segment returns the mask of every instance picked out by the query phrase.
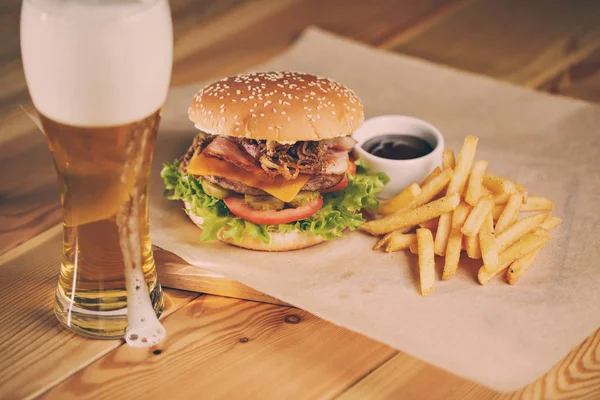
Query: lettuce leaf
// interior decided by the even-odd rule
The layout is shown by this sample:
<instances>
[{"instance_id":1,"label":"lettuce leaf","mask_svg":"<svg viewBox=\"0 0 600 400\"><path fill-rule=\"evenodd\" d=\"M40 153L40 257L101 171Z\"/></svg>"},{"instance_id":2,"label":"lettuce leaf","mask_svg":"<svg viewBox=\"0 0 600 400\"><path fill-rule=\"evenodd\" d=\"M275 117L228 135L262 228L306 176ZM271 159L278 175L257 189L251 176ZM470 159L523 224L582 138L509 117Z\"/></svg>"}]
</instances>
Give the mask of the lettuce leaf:
<instances>
[{"instance_id":1,"label":"lettuce leaf","mask_svg":"<svg viewBox=\"0 0 600 400\"><path fill-rule=\"evenodd\" d=\"M161 176L165 184L164 194L167 199L172 200L184 201L190 204L190 209L186 213L192 213L204 219L200 240L205 241L215 241L219 232L223 230L223 236L240 242L243 235L248 235L269 244L270 238L269 233L276 232L307 231L320 236L328 240L340 236L344 236L344 229L355 230L365 221L360 210L365 209L375 213L380 205L376 196L390 179L385 174L367 175L363 169L354 177L348 175L349 183L345 189L335 192L323 194L324 203L322 208L311 217L291 223L276 225L259 225L244 220L230 213L223 200L210 196L203 191L200 181L192 175L182 175L179 170L179 161L175 159L174 163L165 163L161 172Z\"/></svg>"}]
</instances>

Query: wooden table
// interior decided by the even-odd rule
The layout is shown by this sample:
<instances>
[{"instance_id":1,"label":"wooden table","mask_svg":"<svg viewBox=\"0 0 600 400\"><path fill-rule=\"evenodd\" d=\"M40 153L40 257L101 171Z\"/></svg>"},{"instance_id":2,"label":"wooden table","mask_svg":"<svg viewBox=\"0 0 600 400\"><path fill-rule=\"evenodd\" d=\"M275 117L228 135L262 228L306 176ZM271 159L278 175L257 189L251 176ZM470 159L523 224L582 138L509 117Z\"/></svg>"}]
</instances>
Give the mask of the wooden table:
<instances>
[{"instance_id":1,"label":"wooden table","mask_svg":"<svg viewBox=\"0 0 600 400\"><path fill-rule=\"evenodd\" d=\"M18 38L19 0L3 0L0 9L1 56L0 79L0 255L0 398L46 397L51 398L133 398L140 395L153 397L252 398L404 398L409 399L600 398L600 331L596 332L543 377L517 393L503 395L470 382L365 337L333 325L297 308L168 289L165 323L170 338L157 349L132 349L117 341L92 341L61 331L51 311L58 270L59 242L56 226L61 220L55 176L45 142L18 107L30 103L20 62ZM265 60L286 48L305 27L312 24L375 46L486 75L523 86L592 101L600 101L600 2L592 0L551 1L545 0L328 0L171 0L176 35L173 85L187 83L231 73ZM39 248L54 256L40 258ZM158 262L165 262L164 255L157 254Z\"/></svg>"}]
</instances>

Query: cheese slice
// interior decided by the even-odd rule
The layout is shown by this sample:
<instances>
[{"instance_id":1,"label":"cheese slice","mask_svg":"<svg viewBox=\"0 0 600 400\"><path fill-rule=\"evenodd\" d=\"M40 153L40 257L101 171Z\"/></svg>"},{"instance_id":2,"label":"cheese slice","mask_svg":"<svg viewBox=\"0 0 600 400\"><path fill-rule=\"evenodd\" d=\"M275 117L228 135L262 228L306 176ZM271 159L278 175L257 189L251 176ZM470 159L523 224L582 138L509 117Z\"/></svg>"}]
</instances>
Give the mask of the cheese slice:
<instances>
[{"instance_id":1,"label":"cheese slice","mask_svg":"<svg viewBox=\"0 0 600 400\"><path fill-rule=\"evenodd\" d=\"M237 181L253 187L258 188L285 202L293 200L304 185L311 177L310 175L301 174L296 179L290 180L286 180L281 176L272 177L262 170L251 172L236 166L226 161L212 157L207 157L202 154L196 154L190 161L187 167L187 172L194 175L217 176Z\"/></svg>"}]
</instances>

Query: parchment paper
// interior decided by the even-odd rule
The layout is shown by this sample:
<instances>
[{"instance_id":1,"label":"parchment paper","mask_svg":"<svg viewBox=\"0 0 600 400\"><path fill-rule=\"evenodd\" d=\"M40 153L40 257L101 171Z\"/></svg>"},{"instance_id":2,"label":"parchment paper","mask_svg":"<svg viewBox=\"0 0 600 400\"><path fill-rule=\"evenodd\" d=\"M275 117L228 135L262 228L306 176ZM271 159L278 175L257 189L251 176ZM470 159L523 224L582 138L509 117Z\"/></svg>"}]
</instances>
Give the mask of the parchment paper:
<instances>
[{"instance_id":1,"label":"parchment paper","mask_svg":"<svg viewBox=\"0 0 600 400\"><path fill-rule=\"evenodd\" d=\"M172 91L167 105L154 163L151 203L152 243L177 254L190 263L212 270L311 312L320 317L366 335L450 371L502 391L515 390L542 375L597 328L600 321L599 221L600 181L600 108L585 102L543 94L407 57L378 51L311 28L288 52L259 69L293 69L331 77L353 88L364 101L367 117L391 113L411 115L430 121L443 132L448 147L458 151L465 135L480 136L477 158L490 160L490 171L514 178L535 194L547 196L555 202L554 214L564 219L563 225L551 234L555 239L545 247L533 266L513 288L500 277L483 288L475 280L478 262L462 261L457 276L448 281L437 281L434 295L427 298L419 296L416 257L406 253L384 254L370 250L376 239L356 231L344 239L336 240L305 250L276 254L253 252L219 244L200 244L198 230L181 211L181 204L164 200L158 174L161 162L177 158L189 145L195 133L187 119L187 108L193 94L202 84Z\"/></svg>"}]
</instances>

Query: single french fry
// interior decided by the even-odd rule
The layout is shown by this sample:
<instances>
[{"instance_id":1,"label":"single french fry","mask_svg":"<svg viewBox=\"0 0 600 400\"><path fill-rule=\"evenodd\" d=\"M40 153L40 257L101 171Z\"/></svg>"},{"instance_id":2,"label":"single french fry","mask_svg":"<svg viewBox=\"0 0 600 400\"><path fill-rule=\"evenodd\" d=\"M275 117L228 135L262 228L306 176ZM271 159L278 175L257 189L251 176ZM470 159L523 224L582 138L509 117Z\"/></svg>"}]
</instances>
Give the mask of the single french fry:
<instances>
[{"instance_id":1,"label":"single french fry","mask_svg":"<svg viewBox=\"0 0 600 400\"><path fill-rule=\"evenodd\" d=\"M481 259L482 255L480 247L480 243L479 234L475 236L464 236L465 240L465 249L467 254L469 258L476 259Z\"/></svg>"},{"instance_id":2,"label":"single french fry","mask_svg":"<svg viewBox=\"0 0 600 400\"><path fill-rule=\"evenodd\" d=\"M417 255L418 255L418 248L416 243L414 243L409 246L409 250L412 254Z\"/></svg>"},{"instance_id":3,"label":"single french fry","mask_svg":"<svg viewBox=\"0 0 600 400\"><path fill-rule=\"evenodd\" d=\"M489 198L480 198L469 214L461 230L464 235L469 236L476 236L480 229L484 221L486 216L491 212L494 206L493 199Z\"/></svg>"},{"instance_id":4,"label":"single french fry","mask_svg":"<svg viewBox=\"0 0 600 400\"><path fill-rule=\"evenodd\" d=\"M494 233L492 214L490 212L486 217L482 226L479 232L479 241L482 258L486 269L491 270L495 269L498 263L498 250Z\"/></svg>"},{"instance_id":5,"label":"single french fry","mask_svg":"<svg viewBox=\"0 0 600 400\"><path fill-rule=\"evenodd\" d=\"M372 249L373 250L375 251L385 247L389 241L390 237L395 231L393 232L391 232L385 235L378 240Z\"/></svg>"},{"instance_id":6,"label":"single french fry","mask_svg":"<svg viewBox=\"0 0 600 400\"><path fill-rule=\"evenodd\" d=\"M391 235L385 247L385 252L392 252L404 250L408 249L411 244L416 243L417 239L415 234L406 234L399 231L394 231L388 235Z\"/></svg>"},{"instance_id":7,"label":"single french fry","mask_svg":"<svg viewBox=\"0 0 600 400\"><path fill-rule=\"evenodd\" d=\"M395 234L404 234L414 228L413 226L409 226L398 230L388 233L379 239L377 243L374 245L373 250L386 249L386 247L389 243L390 242L390 238Z\"/></svg>"},{"instance_id":8,"label":"single french fry","mask_svg":"<svg viewBox=\"0 0 600 400\"><path fill-rule=\"evenodd\" d=\"M453 151L449 149L447 149L443 151L442 156L442 163L443 169L455 169L455 156Z\"/></svg>"},{"instance_id":9,"label":"single french fry","mask_svg":"<svg viewBox=\"0 0 600 400\"><path fill-rule=\"evenodd\" d=\"M433 218L433 219L426 221L423 222L418 224L420 228L426 228L432 231L432 232L437 230L438 225L439 221L439 218Z\"/></svg>"},{"instance_id":10,"label":"single french fry","mask_svg":"<svg viewBox=\"0 0 600 400\"><path fill-rule=\"evenodd\" d=\"M557 227L562 223L562 219L560 219L560 218L550 215L540 224L540 228L542 228L548 231L549 231Z\"/></svg>"},{"instance_id":11,"label":"single french fry","mask_svg":"<svg viewBox=\"0 0 600 400\"><path fill-rule=\"evenodd\" d=\"M470 210L470 206L466 202L461 202L453 212L452 215L451 231L447 241L442 279L446 280L450 278L456 273L460 258L463 234L461 232L461 228Z\"/></svg>"},{"instance_id":12,"label":"single french fry","mask_svg":"<svg viewBox=\"0 0 600 400\"><path fill-rule=\"evenodd\" d=\"M505 207L505 205L501 204L496 204L492 210L492 212L493 220L496 221L498 220Z\"/></svg>"},{"instance_id":13,"label":"single french fry","mask_svg":"<svg viewBox=\"0 0 600 400\"><path fill-rule=\"evenodd\" d=\"M418 258L420 277L421 295L426 296L432 293L434 289L435 274L434 251L434 246L432 232L424 228L418 228L416 234L417 238Z\"/></svg>"},{"instance_id":14,"label":"single french fry","mask_svg":"<svg viewBox=\"0 0 600 400\"><path fill-rule=\"evenodd\" d=\"M502 232L507 228L514 223L518 216L519 211L523 201L523 195L519 193L515 194L511 194L502 212L498 218L495 228L496 235Z\"/></svg>"},{"instance_id":15,"label":"single french fry","mask_svg":"<svg viewBox=\"0 0 600 400\"><path fill-rule=\"evenodd\" d=\"M474 163L469 177L466 191L465 196L465 201L472 206L476 206L477 201L481 198L483 177L488 164L488 160L479 160Z\"/></svg>"},{"instance_id":16,"label":"single french fry","mask_svg":"<svg viewBox=\"0 0 600 400\"><path fill-rule=\"evenodd\" d=\"M543 246L519 258L512 263L508 269L506 277L509 284L514 285L519 278L527 271L537 256L543 248Z\"/></svg>"},{"instance_id":17,"label":"single french fry","mask_svg":"<svg viewBox=\"0 0 600 400\"><path fill-rule=\"evenodd\" d=\"M452 216L452 212L448 212L443 214L439 218L438 225L435 236L434 248L435 254L440 256L444 256L451 228Z\"/></svg>"},{"instance_id":18,"label":"single french fry","mask_svg":"<svg viewBox=\"0 0 600 400\"><path fill-rule=\"evenodd\" d=\"M359 228L373 235L381 235L389 232L418 224L439 216L456 208L460 201L459 195L453 195L444 197L426 204L419 207L390 215L377 220L369 221Z\"/></svg>"},{"instance_id":19,"label":"single french fry","mask_svg":"<svg viewBox=\"0 0 600 400\"><path fill-rule=\"evenodd\" d=\"M440 167L437 167L422 181L421 186L427 185L426 184L436 177L441 174L442 170Z\"/></svg>"},{"instance_id":20,"label":"single french fry","mask_svg":"<svg viewBox=\"0 0 600 400\"><path fill-rule=\"evenodd\" d=\"M548 215L548 213L538 213L517 221L499 234L496 234L496 242L500 253L524 236L531 232L543 222Z\"/></svg>"},{"instance_id":21,"label":"single french fry","mask_svg":"<svg viewBox=\"0 0 600 400\"><path fill-rule=\"evenodd\" d=\"M485 285L495 276L504 270L517 259L542 247L551 238L537 235L530 234L524 236L517 242L513 244L500 254L498 264L496 268L492 270L488 270L483 265L478 272L478 279L481 285Z\"/></svg>"},{"instance_id":22,"label":"single french fry","mask_svg":"<svg viewBox=\"0 0 600 400\"><path fill-rule=\"evenodd\" d=\"M456 194L462 194L463 193L475 154L478 140L477 136L467 136L459 153L457 159L453 177L448 186L447 195Z\"/></svg>"},{"instance_id":23,"label":"single french fry","mask_svg":"<svg viewBox=\"0 0 600 400\"><path fill-rule=\"evenodd\" d=\"M542 196L529 196L527 202L522 205L520 211L551 211L555 205L550 200Z\"/></svg>"},{"instance_id":24,"label":"single french fry","mask_svg":"<svg viewBox=\"0 0 600 400\"><path fill-rule=\"evenodd\" d=\"M388 215L401 210L408 208L419 194L422 192L421 188L417 183L413 183L400 192L399 194L388 200L384 200L380 201L379 213L383 215Z\"/></svg>"},{"instance_id":25,"label":"single french fry","mask_svg":"<svg viewBox=\"0 0 600 400\"><path fill-rule=\"evenodd\" d=\"M497 175L485 172L483 179L483 185L485 186L497 195L508 193L510 194L517 193L518 191L513 182L507 179Z\"/></svg>"},{"instance_id":26,"label":"single french fry","mask_svg":"<svg viewBox=\"0 0 600 400\"><path fill-rule=\"evenodd\" d=\"M511 196L514 195L511 193L501 193L503 194L494 195L494 201L496 205L500 204L501 205L506 204Z\"/></svg>"},{"instance_id":27,"label":"single french fry","mask_svg":"<svg viewBox=\"0 0 600 400\"><path fill-rule=\"evenodd\" d=\"M442 171L430 180L421 186L421 192L413 201L410 206L410 208L415 208L424 205L432 200L440 193L446 188L451 179L453 175L453 171L449 169Z\"/></svg>"}]
</instances>

